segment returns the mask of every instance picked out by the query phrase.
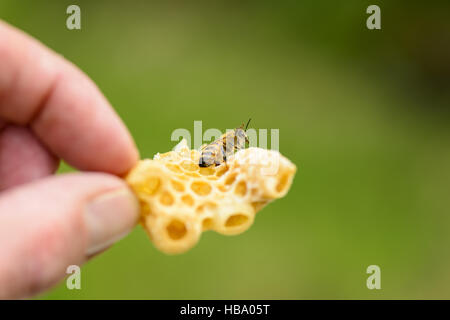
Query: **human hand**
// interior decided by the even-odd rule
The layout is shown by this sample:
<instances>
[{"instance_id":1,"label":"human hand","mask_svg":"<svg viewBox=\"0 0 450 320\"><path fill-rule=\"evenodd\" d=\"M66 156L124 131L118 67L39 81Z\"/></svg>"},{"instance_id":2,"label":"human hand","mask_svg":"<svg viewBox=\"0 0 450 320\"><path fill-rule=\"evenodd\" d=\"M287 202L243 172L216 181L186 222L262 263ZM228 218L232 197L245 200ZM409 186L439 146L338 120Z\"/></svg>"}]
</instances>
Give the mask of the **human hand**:
<instances>
[{"instance_id":1,"label":"human hand","mask_svg":"<svg viewBox=\"0 0 450 320\"><path fill-rule=\"evenodd\" d=\"M138 152L128 131L93 82L72 64L27 35L0 20L0 298L19 298L28 297L48 288L63 278L69 265L80 265L91 256L107 247L130 231L138 220L138 202L124 182L115 176L123 174L133 166L138 158ZM60 159L83 171L96 171L104 173L87 172L54 176Z\"/></svg>"}]
</instances>

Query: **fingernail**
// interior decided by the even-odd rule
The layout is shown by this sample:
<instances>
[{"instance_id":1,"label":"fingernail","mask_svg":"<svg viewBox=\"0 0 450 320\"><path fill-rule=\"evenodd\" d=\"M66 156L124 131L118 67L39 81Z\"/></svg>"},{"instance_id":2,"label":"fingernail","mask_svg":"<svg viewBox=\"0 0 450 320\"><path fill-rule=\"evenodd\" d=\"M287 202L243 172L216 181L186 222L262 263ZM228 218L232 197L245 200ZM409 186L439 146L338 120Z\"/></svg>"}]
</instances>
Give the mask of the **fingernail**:
<instances>
[{"instance_id":1,"label":"fingernail","mask_svg":"<svg viewBox=\"0 0 450 320\"><path fill-rule=\"evenodd\" d=\"M86 255L91 255L104 249L125 236L137 223L139 215L139 207L137 199L131 191L127 188L121 189L105 193L98 196L93 199L86 205L84 215L85 222L88 233L88 245Z\"/></svg>"}]
</instances>

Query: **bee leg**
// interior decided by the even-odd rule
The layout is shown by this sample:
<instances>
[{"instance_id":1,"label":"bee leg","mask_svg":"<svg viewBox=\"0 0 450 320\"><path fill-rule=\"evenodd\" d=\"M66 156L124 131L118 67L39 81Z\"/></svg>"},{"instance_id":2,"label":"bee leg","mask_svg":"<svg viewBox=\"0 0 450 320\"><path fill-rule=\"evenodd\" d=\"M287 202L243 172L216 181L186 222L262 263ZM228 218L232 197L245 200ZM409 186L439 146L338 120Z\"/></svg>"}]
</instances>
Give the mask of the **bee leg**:
<instances>
[{"instance_id":1,"label":"bee leg","mask_svg":"<svg viewBox=\"0 0 450 320\"><path fill-rule=\"evenodd\" d=\"M202 160L204 159L200 159L199 164L198 162L199 167L207 167L208 165Z\"/></svg>"},{"instance_id":2,"label":"bee leg","mask_svg":"<svg viewBox=\"0 0 450 320\"><path fill-rule=\"evenodd\" d=\"M208 162L210 163L208 163L207 159L202 156L201 156L199 160L199 164L198 162L199 167L207 167L211 165L213 163Z\"/></svg>"},{"instance_id":3,"label":"bee leg","mask_svg":"<svg viewBox=\"0 0 450 320\"><path fill-rule=\"evenodd\" d=\"M228 166L226 153L223 153L223 162L225 166L227 169L228 171Z\"/></svg>"}]
</instances>

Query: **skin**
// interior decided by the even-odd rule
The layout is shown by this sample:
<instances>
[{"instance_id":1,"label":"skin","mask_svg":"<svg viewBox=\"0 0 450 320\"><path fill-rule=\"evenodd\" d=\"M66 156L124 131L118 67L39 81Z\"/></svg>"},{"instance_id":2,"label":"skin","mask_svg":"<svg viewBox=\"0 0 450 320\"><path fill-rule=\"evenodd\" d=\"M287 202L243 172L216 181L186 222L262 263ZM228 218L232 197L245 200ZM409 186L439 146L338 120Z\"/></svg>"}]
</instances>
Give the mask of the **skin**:
<instances>
[{"instance_id":1,"label":"skin","mask_svg":"<svg viewBox=\"0 0 450 320\"><path fill-rule=\"evenodd\" d=\"M0 298L23 298L42 292L65 277L66 267L71 264L81 264L90 258L87 248L89 240L83 217L83 206L92 198L102 193L127 188L124 182L116 176L127 172L138 161L138 153L129 132L94 83L75 66L31 37L0 20ZM53 176L61 159L83 172L73 174ZM129 209L123 218L123 223L132 225L136 219L136 213Z\"/></svg>"}]
</instances>

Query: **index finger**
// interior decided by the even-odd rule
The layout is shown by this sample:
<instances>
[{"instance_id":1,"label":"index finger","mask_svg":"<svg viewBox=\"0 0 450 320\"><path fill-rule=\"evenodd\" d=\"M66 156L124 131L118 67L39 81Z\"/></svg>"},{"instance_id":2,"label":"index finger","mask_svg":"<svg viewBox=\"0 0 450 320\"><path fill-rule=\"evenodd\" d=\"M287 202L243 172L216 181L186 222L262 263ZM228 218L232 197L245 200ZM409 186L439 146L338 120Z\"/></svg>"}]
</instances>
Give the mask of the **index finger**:
<instances>
[{"instance_id":1,"label":"index finger","mask_svg":"<svg viewBox=\"0 0 450 320\"><path fill-rule=\"evenodd\" d=\"M138 160L138 153L130 134L122 122L93 82L75 66L34 39L0 20L0 118L6 121L30 127L48 149L71 165L82 170L102 171L117 174L124 174Z\"/></svg>"}]
</instances>

